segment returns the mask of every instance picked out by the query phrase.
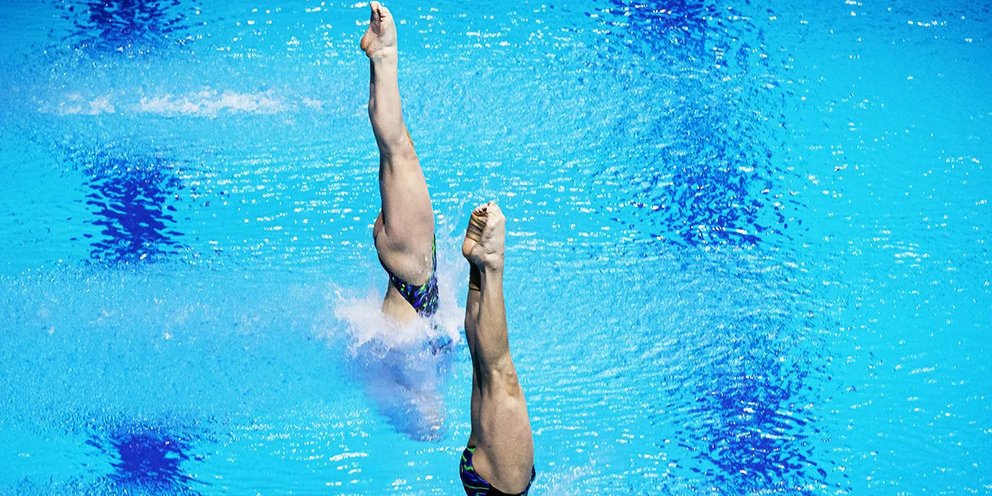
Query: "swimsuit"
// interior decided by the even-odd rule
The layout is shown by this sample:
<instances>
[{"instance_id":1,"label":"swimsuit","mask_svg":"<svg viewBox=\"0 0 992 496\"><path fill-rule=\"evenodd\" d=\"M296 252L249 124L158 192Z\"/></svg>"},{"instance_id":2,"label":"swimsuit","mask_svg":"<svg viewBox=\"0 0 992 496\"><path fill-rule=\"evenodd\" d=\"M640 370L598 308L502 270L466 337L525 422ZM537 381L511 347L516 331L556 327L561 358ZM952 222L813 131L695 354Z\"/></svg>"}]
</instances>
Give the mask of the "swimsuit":
<instances>
[{"instance_id":1,"label":"swimsuit","mask_svg":"<svg viewBox=\"0 0 992 496\"><path fill-rule=\"evenodd\" d=\"M394 274L383 264L380 257L380 263L389 276L390 282L411 306L416 310L418 314L425 318L429 318L436 313L438 305L438 292L436 272L437 261L436 260L436 238L432 243L432 266L430 278L427 282L421 285L416 285L410 284Z\"/></svg>"},{"instance_id":2,"label":"swimsuit","mask_svg":"<svg viewBox=\"0 0 992 496\"><path fill-rule=\"evenodd\" d=\"M472 461L476 446L468 446L463 452L460 465L460 477L463 483L467 496L526 496L530 488L531 484L536 477L536 470L532 467L532 476L530 482L523 492L510 495L495 488L475 471Z\"/></svg>"}]
</instances>

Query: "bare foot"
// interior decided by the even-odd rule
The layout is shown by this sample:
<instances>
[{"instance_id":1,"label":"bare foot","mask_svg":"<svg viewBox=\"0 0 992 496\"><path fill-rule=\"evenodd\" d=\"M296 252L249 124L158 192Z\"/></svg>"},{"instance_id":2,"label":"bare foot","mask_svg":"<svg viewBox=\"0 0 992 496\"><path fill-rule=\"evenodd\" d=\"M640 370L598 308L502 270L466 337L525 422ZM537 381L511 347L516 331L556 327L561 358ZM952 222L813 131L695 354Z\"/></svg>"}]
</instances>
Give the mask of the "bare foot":
<instances>
[{"instance_id":1,"label":"bare foot","mask_svg":"<svg viewBox=\"0 0 992 496\"><path fill-rule=\"evenodd\" d=\"M378 2L374 1L370 3L371 16L369 28L363 36L360 43L360 47L370 59L376 59L388 54L395 54L397 42L396 31L394 20L389 10Z\"/></svg>"},{"instance_id":2,"label":"bare foot","mask_svg":"<svg viewBox=\"0 0 992 496\"><path fill-rule=\"evenodd\" d=\"M494 202L489 202L476 208L473 212L463 245L463 255L471 265L481 270L503 270L505 243L505 218L499 206Z\"/></svg>"}]
</instances>

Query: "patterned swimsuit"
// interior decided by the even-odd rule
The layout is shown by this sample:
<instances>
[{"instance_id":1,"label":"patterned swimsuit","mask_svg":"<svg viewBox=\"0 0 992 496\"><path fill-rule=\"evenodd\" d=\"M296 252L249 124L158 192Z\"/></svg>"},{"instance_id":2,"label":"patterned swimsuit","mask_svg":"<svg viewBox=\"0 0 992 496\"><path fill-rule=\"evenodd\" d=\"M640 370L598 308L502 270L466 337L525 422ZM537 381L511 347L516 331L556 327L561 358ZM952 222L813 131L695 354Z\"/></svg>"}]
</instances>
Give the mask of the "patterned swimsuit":
<instances>
[{"instance_id":1,"label":"patterned swimsuit","mask_svg":"<svg viewBox=\"0 0 992 496\"><path fill-rule=\"evenodd\" d=\"M527 496L530 488L530 483L523 492L510 495L495 488L475 471L474 466L472 461L476 446L468 446L463 452L460 465L460 477L463 483L467 496ZM536 470L532 468L531 484L536 477Z\"/></svg>"},{"instance_id":2,"label":"patterned swimsuit","mask_svg":"<svg viewBox=\"0 0 992 496\"><path fill-rule=\"evenodd\" d=\"M429 318L436 313L438 305L438 292L436 270L437 265L436 254L436 238L432 243L432 266L430 278L427 282L421 285L416 285L410 284L394 274L384 265L380 258L380 263L389 276L390 283L418 313L420 315L425 318Z\"/></svg>"}]
</instances>

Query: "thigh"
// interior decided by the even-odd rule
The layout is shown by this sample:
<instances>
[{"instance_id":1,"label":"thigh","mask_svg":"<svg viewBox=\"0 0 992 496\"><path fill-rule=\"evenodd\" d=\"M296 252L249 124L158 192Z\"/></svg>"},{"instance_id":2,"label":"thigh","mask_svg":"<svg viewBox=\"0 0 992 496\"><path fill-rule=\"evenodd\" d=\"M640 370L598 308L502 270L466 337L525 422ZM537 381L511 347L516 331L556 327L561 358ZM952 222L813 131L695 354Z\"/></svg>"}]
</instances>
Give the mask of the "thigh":
<instances>
[{"instance_id":1,"label":"thigh","mask_svg":"<svg viewBox=\"0 0 992 496\"><path fill-rule=\"evenodd\" d=\"M380 258L390 271L402 278L415 277L423 271L425 263L429 265L431 261L431 252L434 234L434 223L433 212L425 178L415 157L392 157L382 159L386 163L382 164L379 178L382 203L381 212L374 231L376 245ZM407 279L414 284L423 282Z\"/></svg>"},{"instance_id":2,"label":"thigh","mask_svg":"<svg viewBox=\"0 0 992 496\"><path fill-rule=\"evenodd\" d=\"M478 446L474 458L476 470L494 486L503 491L521 491L530 483L534 461L533 439L525 400L521 391L520 394L481 394L479 400L477 429L473 429L473 437Z\"/></svg>"}]
</instances>

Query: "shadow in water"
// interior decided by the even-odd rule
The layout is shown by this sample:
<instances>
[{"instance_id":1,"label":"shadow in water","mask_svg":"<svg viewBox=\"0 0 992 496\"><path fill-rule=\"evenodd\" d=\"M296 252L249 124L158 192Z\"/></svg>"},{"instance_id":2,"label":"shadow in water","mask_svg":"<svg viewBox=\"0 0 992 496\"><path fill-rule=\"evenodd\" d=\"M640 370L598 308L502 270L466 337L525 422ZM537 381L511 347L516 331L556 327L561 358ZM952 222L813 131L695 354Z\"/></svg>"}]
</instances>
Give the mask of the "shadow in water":
<instances>
[{"instance_id":1,"label":"shadow in water","mask_svg":"<svg viewBox=\"0 0 992 496\"><path fill-rule=\"evenodd\" d=\"M189 454L191 449L191 438L170 431L164 427L141 423L131 423L112 427L106 431L93 435L87 443L111 459L114 471L103 478L100 483L121 494L171 494L192 495L199 494L192 488L192 484L202 484L182 469L184 463L198 458Z\"/></svg>"},{"instance_id":2,"label":"shadow in water","mask_svg":"<svg viewBox=\"0 0 992 496\"><path fill-rule=\"evenodd\" d=\"M62 16L73 24L75 31L64 39L73 48L101 53L121 53L131 56L153 52L171 45L182 44L186 38L181 34L193 24L189 14L198 10L198 1L184 6L179 0L109 0L73 1L63 0L55 3L62 12Z\"/></svg>"},{"instance_id":3,"label":"shadow in water","mask_svg":"<svg viewBox=\"0 0 992 496\"><path fill-rule=\"evenodd\" d=\"M691 446L686 446L702 463L691 469L724 488L745 494L751 494L765 490L799 491L811 485L824 486L827 474L814 457L814 449L819 431L802 406L794 403L805 395L792 387L802 386L802 372L769 370L759 375L751 375L736 367L727 367L699 383L703 388L697 390L696 404L687 411L692 421L679 429L680 439L693 441ZM790 383L781 384L784 379Z\"/></svg>"},{"instance_id":4,"label":"shadow in water","mask_svg":"<svg viewBox=\"0 0 992 496\"><path fill-rule=\"evenodd\" d=\"M667 394L668 410L683 413L674 426L676 446L658 445L674 457L687 456L685 482L700 492L718 488L729 493L800 492L829 485L822 453L815 453L819 429L810 406L820 403L819 390L827 358L817 354L816 327L805 317L815 305L800 273L782 268L793 253L787 247L791 229L797 228L800 205L793 197L798 177L790 166L785 104L787 96L784 48L767 46L765 31L754 19L768 18L774 13L748 4L705 0L661 1L611 0L589 15L612 37L599 64L624 64L615 72L632 108L616 122L608 141L624 144L616 159L594 174L593 181L603 185L627 185L621 198L604 196L624 208L610 210L615 221L647 241L636 245L646 256L668 252L684 254L686 266L674 269L692 278L685 285L700 288L686 310L680 356L694 357L684 376Z\"/></svg>"},{"instance_id":5,"label":"shadow in water","mask_svg":"<svg viewBox=\"0 0 992 496\"><path fill-rule=\"evenodd\" d=\"M666 406L656 420L672 427L671 438L676 444L655 443L690 472L685 479L697 490L714 486L733 494L787 493L794 494L819 493L831 486L841 492L848 490L846 476L835 472L831 454L822 446L829 438L820 423L830 380L827 370L830 360L819 330L825 324L816 317L822 311L799 271L781 265L774 259L743 256L751 250L733 249L734 255L710 251L707 261L697 256L695 266L685 266L683 274L671 280L679 296L664 304L665 312L681 316L671 331L674 346L664 352L674 357L671 381L663 396ZM667 412L680 413L674 422Z\"/></svg>"},{"instance_id":6,"label":"shadow in water","mask_svg":"<svg viewBox=\"0 0 992 496\"><path fill-rule=\"evenodd\" d=\"M643 109L619 121L614 133L620 143L639 143L634 154L621 163L602 169L593 180L603 183L631 184L633 195L614 220L627 227L670 244L687 246L779 244L790 223L786 208L794 205L780 179L790 174L785 163L783 99L779 71L768 56L762 31L731 5L702 1L667 2L614 0L606 7L599 9L596 16L618 43L609 43L603 63L619 60L639 66L620 78L629 92L654 87Z\"/></svg>"},{"instance_id":7,"label":"shadow in water","mask_svg":"<svg viewBox=\"0 0 992 496\"><path fill-rule=\"evenodd\" d=\"M87 232L83 237L91 240L91 260L104 264L151 262L176 253L183 247L177 239L184 234L172 228L176 221L172 214L177 210L171 203L184 187L171 162L154 156L117 156L101 153L89 159L84 168L89 177L87 186L93 191L87 195L87 202L96 218L89 222L99 228L98 236Z\"/></svg>"},{"instance_id":8,"label":"shadow in water","mask_svg":"<svg viewBox=\"0 0 992 496\"><path fill-rule=\"evenodd\" d=\"M608 6L599 10L607 15L604 19L613 26L620 27L630 35L639 37L653 50L664 50L668 47L684 56L695 57L705 56L705 49L709 19L717 17L721 14L717 5L711 2L695 0L684 0L666 1L650 0L644 1L610 0Z\"/></svg>"}]
</instances>

